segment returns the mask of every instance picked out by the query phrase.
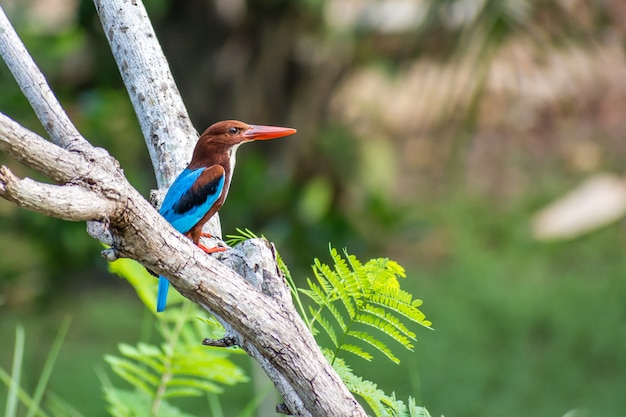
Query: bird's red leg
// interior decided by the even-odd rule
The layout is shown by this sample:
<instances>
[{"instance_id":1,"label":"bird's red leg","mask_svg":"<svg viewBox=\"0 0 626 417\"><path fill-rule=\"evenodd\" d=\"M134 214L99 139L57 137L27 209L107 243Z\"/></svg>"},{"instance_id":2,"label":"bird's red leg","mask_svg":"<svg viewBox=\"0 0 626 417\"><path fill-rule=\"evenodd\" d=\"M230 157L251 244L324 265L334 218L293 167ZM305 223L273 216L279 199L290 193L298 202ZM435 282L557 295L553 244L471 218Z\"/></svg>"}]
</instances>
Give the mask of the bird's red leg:
<instances>
[{"instance_id":1,"label":"bird's red leg","mask_svg":"<svg viewBox=\"0 0 626 417\"><path fill-rule=\"evenodd\" d=\"M202 244L198 242L197 246L208 254L219 252L222 252L226 250L226 248L222 247L216 247L208 248Z\"/></svg>"},{"instance_id":2,"label":"bird's red leg","mask_svg":"<svg viewBox=\"0 0 626 417\"><path fill-rule=\"evenodd\" d=\"M201 237L212 238L213 236L209 233L201 232L200 235Z\"/></svg>"}]
</instances>

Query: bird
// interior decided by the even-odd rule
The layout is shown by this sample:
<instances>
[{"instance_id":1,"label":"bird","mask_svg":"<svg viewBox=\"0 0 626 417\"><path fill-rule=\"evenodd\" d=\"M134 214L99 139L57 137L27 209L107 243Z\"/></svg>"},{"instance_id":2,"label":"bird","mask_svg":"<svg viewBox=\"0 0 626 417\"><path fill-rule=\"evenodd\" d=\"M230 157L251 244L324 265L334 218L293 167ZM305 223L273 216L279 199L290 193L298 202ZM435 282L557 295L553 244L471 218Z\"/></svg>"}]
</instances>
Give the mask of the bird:
<instances>
[{"instance_id":1,"label":"bird","mask_svg":"<svg viewBox=\"0 0 626 417\"><path fill-rule=\"evenodd\" d=\"M206 248L200 241L200 237L212 237L202 232L203 225L213 217L223 205L228 194L236 161L236 151L240 145L257 140L267 140L295 134L297 129L282 127L249 124L236 120L224 120L216 123L207 128L197 141L189 164L174 181L165 196L159 212L176 230L192 240L199 247L207 253L213 253L226 250L221 247ZM156 311L161 313L165 308L170 281L165 276L159 276Z\"/></svg>"}]
</instances>

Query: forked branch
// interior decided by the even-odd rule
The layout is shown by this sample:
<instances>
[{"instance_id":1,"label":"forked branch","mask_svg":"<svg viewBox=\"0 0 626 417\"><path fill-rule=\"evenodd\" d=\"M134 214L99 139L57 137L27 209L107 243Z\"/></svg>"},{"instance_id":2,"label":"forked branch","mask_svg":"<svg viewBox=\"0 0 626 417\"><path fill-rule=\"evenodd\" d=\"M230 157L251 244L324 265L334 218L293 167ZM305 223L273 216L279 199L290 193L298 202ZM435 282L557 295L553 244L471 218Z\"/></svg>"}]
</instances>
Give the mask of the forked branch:
<instances>
[{"instance_id":1,"label":"forked branch","mask_svg":"<svg viewBox=\"0 0 626 417\"><path fill-rule=\"evenodd\" d=\"M109 260L121 256L134 258L154 272L168 276L172 284L182 295L210 310L223 322L230 336L260 363L283 397L288 413L301 416L366 416L364 412L326 360L294 308L277 267L272 247L264 240L247 241L242 249L229 250L218 259L207 255L189 240L174 230L128 182L118 164L105 150L91 146L74 128L31 59L0 8L0 53L6 61L54 143L49 142L0 114L0 149L55 181L54 185L18 178L5 167L0 170L0 196L27 208L67 220L96 221L100 227L90 227L107 235L112 248L108 253ZM160 185L165 187L184 166L196 137L142 4L139 0L96 0L95 2L142 127ZM186 149L171 156L170 151L181 146Z\"/></svg>"}]
</instances>

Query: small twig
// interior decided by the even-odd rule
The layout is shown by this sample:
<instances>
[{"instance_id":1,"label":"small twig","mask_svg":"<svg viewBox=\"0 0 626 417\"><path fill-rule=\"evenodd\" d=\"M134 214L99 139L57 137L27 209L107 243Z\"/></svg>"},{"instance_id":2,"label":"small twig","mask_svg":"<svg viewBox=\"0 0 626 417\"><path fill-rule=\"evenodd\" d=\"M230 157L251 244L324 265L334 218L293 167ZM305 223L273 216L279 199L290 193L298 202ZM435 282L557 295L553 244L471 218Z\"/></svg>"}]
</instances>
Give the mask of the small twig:
<instances>
[{"instance_id":1,"label":"small twig","mask_svg":"<svg viewBox=\"0 0 626 417\"><path fill-rule=\"evenodd\" d=\"M280 403L276 405L276 410L275 408L276 413L282 414L285 415L293 415L288 408L285 403Z\"/></svg>"},{"instance_id":2,"label":"small twig","mask_svg":"<svg viewBox=\"0 0 626 417\"><path fill-rule=\"evenodd\" d=\"M228 347L237 346L237 342L235 338L233 337L223 337L225 338L217 339L205 338L202 342L202 344L206 346L217 347Z\"/></svg>"}]
</instances>

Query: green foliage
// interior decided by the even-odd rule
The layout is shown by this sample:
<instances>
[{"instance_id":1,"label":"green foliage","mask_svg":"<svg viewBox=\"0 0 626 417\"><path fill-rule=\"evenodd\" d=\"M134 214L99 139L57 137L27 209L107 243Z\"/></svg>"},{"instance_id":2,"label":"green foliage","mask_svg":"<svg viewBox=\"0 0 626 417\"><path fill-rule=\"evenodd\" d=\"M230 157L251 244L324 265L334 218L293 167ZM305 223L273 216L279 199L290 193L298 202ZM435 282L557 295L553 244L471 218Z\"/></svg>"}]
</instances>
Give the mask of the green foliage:
<instances>
[{"instance_id":1,"label":"green foliage","mask_svg":"<svg viewBox=\"0 0 626 417\"><path fill-rule=\"evenodd\" d=\"M431 417L426 409L416 405L413 398L409 397L407 406L404 402L386 394L374 383L357 376L338 354L342 351L349 352L368 361L375 359L369 351L351 341L360 341L381 352L396 364L400 362L388 345L373 333L386 335L408 350L413 350L412 342L417 337L404 323L400 317L428 328L432 324L418 308L423 302L400 288L399 278L406 278L405 269L395 262L384 258L373 259L364 264L344 250L345 259L331 246L330 253L334 263L334 269L315 258L313 269L317 282L308 279L309 289L297 289L289 271L279 254L277 253L278 266L284 274L291 289L295 304L299 307L303 319L314 334L319 334L317 324L331 340L332 349L322 347L323 353L351 392L363 399L377 417ZM233 245L258 236L249 230L237 229L239 235L229 235L229 244ZM309 307L310 317L306 313L298 292L308 295L315 305Z\"/></svg>"},{"instance_id":2,"label":"green foliage","mask_svg":"<svg viewBox=\"0 0 626 417\"><path fill-rule=\"evenodd\" d=\"M397 365L400 361L386 342L380 336L385 335L407 349L413 351L416 334L405 325L404 319L430 328L431 323L419 309L423 301L414 298L409 292L402 290L398 279L406 276L403 268L394 261L383 258L373 259L363 264L353 255L344 250L345 259L331 246L330 251L334 264L334 269L316 259L312 269L316 280L307 279L310 290L299 290L315 303L309 309L312 317L308 320L311 330L317 333L316 324L321 328L331 341L334 351L330 359L333 364L341 351L349 352L369 361L373 359L372 350L380 352ZM353 343L356 341L365 342L358 345Z\"/></svg>"},{"instance_id":3,"label":"green foliage","mask_svg":"<svg viewBox=\"0 0 626 417\"><path fill-rule=\"evenodd\" d=\"M342 379L346 386L350 391L364 400L376 416L411 417L431 417L426 409L415 404L415 400L409 396L408 406L401 401L396 399L395 394L388 395L378 388L376 384L355 375L350 367L340 358L335 358L333 366ZM334 356L334 352L323 348L323 352L330 361Z\"/></svg>"},{"instance_id":4,"label":"green foliage","mask_svg":"<svg viewBox=\"0 0 626 417\"><path fill-rule=\"evenodd\" d=\"M41 403L47 388L53 368L66 335L69 328L70 320L66 319L61 326L51 348L38 381L32 397L19 386L23 370L23 359L25 343L24 329L20 326L17 327L12 368L10 375L0 367L0 379L8 388L8 392L4 417L14 417L18 415L18 407L20 402L27 407L26 417L45 417L49 415L56 416L82 417L79 413L69 407L60 398L49 392L48 411L44 410Z\"/></svg>"},{"instance_id":5,"label":"green foliage","mask_svg":"<svg viewBox=\"0 0 626 417\"><path fill-rule=\"evenodd\" d=\"M109 406L108 410L111 415L115 417L141 417L146 415L146 410L150 410L153 405L153 398L149 395L142 392L122 390L114 388L110 385L104 388L105 397ZM192 417L192 415L184 412L178 408L165 402L160 405L158 416L163 417Z\"/></svg>"},{"instance_id":6,"label":"green foliage","mask_svg":"<svg viewBox=\"0 0 626 417\"><path fill-rule=\"evenodd\" d=\"M235 246L247 240L252 239L259 238L259 236L250 230L246 228L247 229L236 228L237 234L226 235L226 243L230 246Z\"/></svg>"},{"instance_id":7,"label":"green foliage","mask_svg":"<svg viewBox=\"0 0 626 417\"><path fill-rule=\"evenodd\" d=\"M224 385L231 385L248 380L244 372L231 361L230 356L240 351L236 349L211 348L200 345L204 337L218 337L223 335L223 329L215 319L200 316L201 312L194 303L169 303L166 313L155 314L157 328L164 341L159 345L141 342L134 346L127 344L119 344L119 356L107 355L105 359L115 373L133 387L133 391L123 390L115 387L110 382L104 381L106 397L111 414L117 417L143 415L149 410L151 416L184 416L186 415L167 401L174 397L199 396L209 393L221 393ZM149 309L155 311L157 280L140 265L131 260L119 260L111 265L111 270L128 280Z\"/></svg>"},{"instance_id":8,"label":"green foliage","mask_svg":"<svg viewBox=\"0 0 626 417\"><path fill-rule=\"evenodd\" d=\"M371 259L364 264L344 250L345 259L331 245L330 252L334 264L332 268L316 259L313 266L313 271L316 281L307 278L309 289L299 291L311 298L313 305L309 306L310 317L304 318L314 334L318 334L317 324L329 338L333 349L323 348L323 352L351 392L363 399L377 417L428 416L426 409L416 406L413 399L409 396L409 407L392 395L387 395L372 382L355 375L339 355L343 350L368 361L374 360L373 351L378 351L397 365L400 361L390 346L380 336L385 336L411 352L417 335L404 324L407 320L431 329L431 323L419 309L423 301L414 298L410 293L401 289L399 279L406 277L404 268L394 261L384 258Z\"/></svg>"}]
</instances>

